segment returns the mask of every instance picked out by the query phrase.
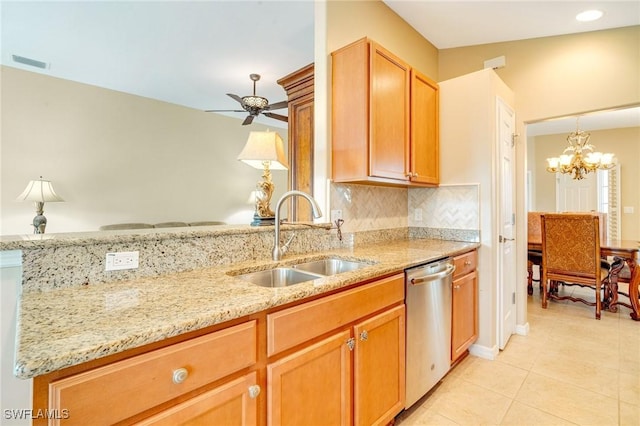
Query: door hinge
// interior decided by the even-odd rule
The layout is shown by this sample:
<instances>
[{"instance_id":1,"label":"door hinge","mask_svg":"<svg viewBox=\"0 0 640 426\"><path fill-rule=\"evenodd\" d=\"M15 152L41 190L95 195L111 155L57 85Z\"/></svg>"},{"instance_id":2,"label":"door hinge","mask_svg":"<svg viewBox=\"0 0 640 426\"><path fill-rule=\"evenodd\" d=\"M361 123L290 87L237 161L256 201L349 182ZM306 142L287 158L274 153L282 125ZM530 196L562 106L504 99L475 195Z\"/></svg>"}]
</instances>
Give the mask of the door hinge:
<instances>
[{"instance_id":1,"label":"door hinge","mask_svg":"<svg viewBox=\"0 0 640 426\"><path fill-rule=\"evenodd\" d=\"M516 140L519 136L520 135L516 133L512 133L511 138L511 147L514 147Z\"/></svg>"},{"instance_id":2,"label":"door hinge","mask_svg":"<svg viewBox=\"0 0 640 426\"><path fill-rule=\"evenodd\" d=\"M516 295L514 291L512 294L512 304L515 304L516 302Z\"/></svg>"}]
</instances>

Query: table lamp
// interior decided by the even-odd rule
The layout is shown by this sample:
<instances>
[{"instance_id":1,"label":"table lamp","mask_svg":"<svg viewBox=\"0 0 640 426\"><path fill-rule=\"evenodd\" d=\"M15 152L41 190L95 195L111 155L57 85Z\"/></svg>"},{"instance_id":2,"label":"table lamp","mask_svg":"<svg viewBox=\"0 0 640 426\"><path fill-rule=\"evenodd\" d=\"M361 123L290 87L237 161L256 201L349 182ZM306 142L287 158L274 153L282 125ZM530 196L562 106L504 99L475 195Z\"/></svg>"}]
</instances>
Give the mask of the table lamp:
<instances>
[{"instance_id":1,"label":"table lamp","mask_svg":"<svg viewBox=\"0 0 640 426\"><path fill-rule=\"evenodd\" d=\"M262 226L275 224L275 212L271 210L270 203L275 186L271 179L271 169L276 170L288 170L288 164L285 157L283 140L277 132L265 131L267 132L251 131L246 144L237 159L257 169L263 169L262 180L257 183L255 194L255 207L254 218L251 224L253 226Z\"/></svg>"},{"instance_id":2,"label":"table lamp","mask_svg":"<svg viewBox=\"0 0 640 426\"><path fill-rule=\"evenodd\" d=\"M51 181L43 180L42 176L37 180L31 180L28 184L26 188L17 198L18 201L35 201L36 215L33 220L34 234L44 234L47 222L47 218L43 215L44 203L47 202L60 202L64 201L54 190Z\"/></svg>"}]
</instances>

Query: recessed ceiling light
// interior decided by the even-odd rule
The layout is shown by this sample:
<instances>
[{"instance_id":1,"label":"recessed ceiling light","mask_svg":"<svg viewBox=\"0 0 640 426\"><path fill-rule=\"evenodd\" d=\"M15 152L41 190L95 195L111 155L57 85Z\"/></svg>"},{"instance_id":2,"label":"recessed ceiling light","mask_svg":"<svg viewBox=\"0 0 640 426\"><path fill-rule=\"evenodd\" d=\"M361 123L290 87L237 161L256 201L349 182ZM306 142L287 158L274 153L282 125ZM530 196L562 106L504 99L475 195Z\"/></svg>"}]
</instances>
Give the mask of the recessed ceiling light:
<instances>
[{"instance_id":1,"label":"recessed ceiling light","mask_svg":"<svg viewBox=\"0 0 640 426\"><path fill-rule=\"evenodd\" d=\"M594 21L601 18L604 14L601 10L597 10L593 9L595 10L587 10L582 12L577 15L576 16L576 20L583 22L587 22Z\"/></svg>"}]
</instances>

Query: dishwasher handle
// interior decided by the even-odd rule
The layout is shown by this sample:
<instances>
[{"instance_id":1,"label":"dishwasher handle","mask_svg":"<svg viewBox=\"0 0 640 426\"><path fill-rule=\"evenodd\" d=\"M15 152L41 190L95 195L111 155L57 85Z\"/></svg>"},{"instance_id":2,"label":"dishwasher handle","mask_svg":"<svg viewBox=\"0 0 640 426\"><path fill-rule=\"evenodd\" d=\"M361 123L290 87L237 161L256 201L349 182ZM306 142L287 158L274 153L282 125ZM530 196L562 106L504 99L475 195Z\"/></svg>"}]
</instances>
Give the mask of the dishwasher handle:
<instances>
[{"instance_id":1,"label":"dishwasher handle","mask_svg":"<svg viewBox=\"0 0 640 426\"><path fill-rule=\"evenodd\" d=\"M439 280L448 276L452 274L456 270L455 265L448 264L445 270L434 274L431 274L418 277L414 277L410 279L411 285L417 285L430 282Z\"/></svg>"}]
</instances>

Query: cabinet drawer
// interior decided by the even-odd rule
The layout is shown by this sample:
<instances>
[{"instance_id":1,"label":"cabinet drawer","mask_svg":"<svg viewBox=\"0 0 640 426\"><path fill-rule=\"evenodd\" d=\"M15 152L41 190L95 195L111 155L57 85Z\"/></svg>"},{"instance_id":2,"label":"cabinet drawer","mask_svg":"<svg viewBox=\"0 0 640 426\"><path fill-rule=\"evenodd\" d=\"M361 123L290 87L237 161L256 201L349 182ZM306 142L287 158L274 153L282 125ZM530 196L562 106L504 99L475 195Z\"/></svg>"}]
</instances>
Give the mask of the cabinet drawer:
<instances>
[{"instance_id":1,"label":"cabinet drawer","mask_svg":"<svg viewBox=\"0 0 640 426\"><path fill-rule=\"evenodd\" d=\"M393 304L404 300L404 274L394 276L384 279L350 290L267 315L267 355L271 356L328 332Z\"/></svg>"},{"instance_id":2,"label":"cabinet drawer","mask_svg":"<svg viewBox=\"0 0 640 426\"><path fill-rule=\"evenodd\" d=\"M454 264L456 268L454 273L453 278L459 277L467 274L473 271L477 268L477 250L473 250L473 251L454 257Z\"/></svg>"},{"instance_id":3,"label":"cabinet drawer","mask_svg":"<svg viewBox=\"0 0 640 426\"><path fill-rule=\"evenodd\" d=\"M64 424L87 424L91 423L110 424L120 421L207 384L255 363L257 355L257 343L256 320L130 358L102 367L52 382L49 386L49 407L55 409L67 409L70 418L63 420Z\"/></svg>"}]
</instances>

